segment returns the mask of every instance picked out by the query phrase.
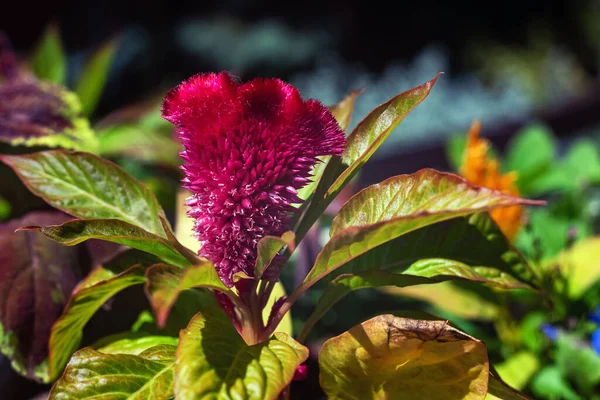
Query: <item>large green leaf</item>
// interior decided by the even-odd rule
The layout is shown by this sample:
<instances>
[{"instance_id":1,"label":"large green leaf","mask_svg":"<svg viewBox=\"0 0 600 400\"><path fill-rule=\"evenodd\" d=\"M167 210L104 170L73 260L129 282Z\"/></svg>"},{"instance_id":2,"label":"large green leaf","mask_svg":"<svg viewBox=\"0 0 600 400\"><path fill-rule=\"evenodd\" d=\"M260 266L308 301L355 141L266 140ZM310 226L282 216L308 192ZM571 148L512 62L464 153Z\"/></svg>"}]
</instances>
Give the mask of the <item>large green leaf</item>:
<instances>
[{"instance_id":1,"label":"large green leaf","mask_svg":"<svg viewBox=\"0 0 600 400\"><path fill-rule=\"evenodd\" d=\"M317 187L312 200L296 231L299 242L305 234L346 184L352 179L397 126L410 112L428 96L439 75L420 86L402 93L376 108L360 122L354 130L348 135L346 149L342 156L331 159L327 165Z\"/></svg>"},{"instance_id":2,"label":"large green leaf","mask_svg":"<svg viewBox=\"0 0 600 400\"><path fill-rule=\"evenodd\" d=\"M0 225L0 350L11 362L14 369L21 374L31 379L47 382L48 339L53 324L60 315L73 289L84 273L82 261L79 255L83 249L67 248L53 242L36 232L14 231L24 224L39 223L61 223L69 217L60 212L31 212L20 219L16 219Z\"/></svg>"},{"instance_id":3,"label":"large green leaf","mask_svg":"<svg viewBox=\"0 0 600 400\"><path fill-rule=\"evenodd\" d=\"M117 40L111 40L106 43L96 51L87 62L75 86L75 91L80 98L83 108L84 115L91 115L95 109L104 88L112 62L116 53L118 42Z\"/></svg>"},{"instance_id":4,"label":"large green leaf","mask_svg":"<svg viewBox=\"0 0 600 400\"><path fill-rule=\"evenodd\" d=\"M176 399L189 400L208 398L220 399L275 400L283 389L291 382L296 369L308 356L308 349L298 343L283 333L277 333L265 342L248 346L232 325L230 320L223 312L215 312L196 315L185 330L181 333L179 346L177 350L175 393Z\"/></svg>"},{"instance_id":5,"label":"large green leaf","mask_svg":"<svg viewBox=\"0 0 600 400\"><path fill-rule=\"evenodd\" d=\"M508 357L506 360L499 364L495 365L495 367L499 375L504 381L517 389L522 390L540 368L540 360L536 354L528 351L522 351Z\"/></svg>"},{"instance_id":6,"label":"large green leaf","mask_svg":"<svg viewBox=\"0 0 600 400\"><path fill-rule=\"evenodd\" d=\"M51 239L67 246L73 246L90 239L98 239L115 243L121 244L153 254L157 256L166 262L182 267L190 266L190 261L180 254L173 243L163 238L123 221L115 219L89 219L87 220L72 220L59 225L41 227L37 226L32 226L21 228L29 230L38 230Z\"/></svg>"},{"instance_id":7,"label":"large green leaf","mask_svg":"<svg viewBox=\"0 0 600 400\"><path fill-rule=\"evenodd\" d=\"M90 129L88 120L82 117L80 104L76 95L56 85L41 81L15 79L0 84L0 141L15 146L37 146L56 147L96 152L98 144L95 133Z\"/></svg>"},{"instance_id":8,"label":"large green leaf","mask_svg":"<svg viewBox=\"0 0 600 400\"><path fill-rule=\"evenodd\" d=\"M540 125L534 125L528 127L517 135L512 141L509 146L506 158L506 171L516 171L518 175L517 184L523 193L528 193L528 188L529 184L548 170L552 165L555 159L556 147L555 140L551 132L547 127Z\"/></svg>"},{"instance_id":9,"label":"large green leaf","mask_svg":"<svg viewBox=\"0 0 600 400\"><path fill-rule=\"evenodd\" d=\"M583 400L569 384L566 379L562 376L558 367L552 365L544 368L536 375L531 384L532 391L538 399L545 399L552 400L556 399L567 400Z\"/></svg>"},{"instance_id":10,"label":"large green leaf","mask_svg":"<svg viewBox=\"0 0 600 400\"><path fill-rule=\"evenodd\" d=\"M600 355L595 352L589 345L589 343L584 342L578 337L573 334L559 333L557 341L557 349L555 357L556 363L560 370L563 377L568 381L574 383L579 393L589 396L596 392L597 388L600 383Z\"/></svg>"},{"instance_id":11,"label":"large green leaf","mask_svg":"<svg viewBox=\"0 0 600 400\"><path fill-rule=\"evenodd\" d=\"M182 291L197 287L204 287L223 292L231 298L237 297L230 289L226 287L220 279L212 263L208 262L202 264L183 269L168 265L162 264L158 264L151 267L146 271L147 282L145 288L149 299L155 313L158 326L163 327L165 324L170 311L175 302Z\"/></svg>"},{"instance_id":12,"label":"large green leaf","mask_svg":"<svg viewBox=\"0 0 600 400\"><path fill-rule=\"evenodd\" d=\"M45 31L40 41L37 45L32 58L31 66L34 73L39 79L58 84L64 84L66 76L66 60L63 47L58 29L55 25L49 25Z\"/></svg>"},{"instance_id":13,"label":"large green leaf","mask_svg":"<svg viewBox=\"0 0 600 400\"><path fill-rule=\"evenodd\" d=\"M367 321L324 343L319 354L320 383L329 399L359 400L366 399L400 399L404 398L433 400L440 399L484 399L487 393L489 367L485 345L481 342L453 328L445 321L418 320L382 315Z\"/></svg>"},{"instance_id":14,"label":"large green leaf","mask_svg":"<svg viewBox=\"0 0 600 400\"><path fill-rule=\"evenodd\" d=\"M53 206L77 217L93 219L119 219L158 235L165 236L165 232L161 224L160 217L166 218L162 209L152 192L144 185L129 175L115 164L89 153L54 150L16 156L0 156L1 160L12 168L31 191Z\"/></svg>"},{"instance_id":15,"label":"large green leaf","mask_svg":"<svg viewBox=\"0 0 600 400\"><path fill-rule=\"evenodd\" d=\"M105 399L103 400L140 399L166 400L173 397L173 390L175 355L175 346L162 344L149 348L138 355L122 354L105 354L88 347L76 352L67 366L61 379L57 381L51 391L49 399L56 400Z\"/></svg>"},{"instance_id":16,"label":"large green leaf","mask_svg":"<svg viewBox=\"0 0 600 400\"><path fill-rule=\"evenodd\" d=\"M474 186L458 176L429 169L425 169L411 175L400 175L365 189L357 194L344 205L333 222L330 233L332 237L318 256L314 265L301 286L300 290L304 290L326 275L348 262L376 247L408 233L435 223L492 209L520 204L537 204L530 201L506 195L499 192Z\"/></svg>"},{"instance_id":17,"label":"large green leaf","mask_svg":"<svg viewBox=\"0 0 600 400\"><path fill-rule=\"evenodd\" d=\"M147 266L155 261L154 257L132 250L120 255L102 267L97 269L78 285L60 317L52 327L49 343L49 370L50 380L56 379L71 355L77 348L81 341L83 327L101 306L110 298L120 291L133 285L144 283L146 279L144 273ZM139 264L133 266L134 262Z\"/></svg>"}]
</instances>

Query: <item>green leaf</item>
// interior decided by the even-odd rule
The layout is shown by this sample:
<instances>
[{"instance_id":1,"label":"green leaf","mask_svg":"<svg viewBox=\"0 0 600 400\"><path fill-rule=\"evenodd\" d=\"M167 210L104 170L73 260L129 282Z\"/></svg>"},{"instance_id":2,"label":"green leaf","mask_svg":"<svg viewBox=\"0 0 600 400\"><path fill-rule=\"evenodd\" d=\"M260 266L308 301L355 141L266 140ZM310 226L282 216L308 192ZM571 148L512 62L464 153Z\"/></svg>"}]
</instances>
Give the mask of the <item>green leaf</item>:
<instances>
[{"instance_id":1,"label":"green leaf","mask_svg":"<svg viewBox=\"0 0 600 400\"><path fill-rule=\"evenodd\" d=\"M347 130L350 124L352 115L357 97L362 93L362 89L353 91L340 102L336 105L328 107L343 131ZM320 161L315 165L312 171L312 176L310 182L302 188L298 190L298 197L306 201L315 191L325 170L331 159L331 156L318 157Z\"/></svg>"},{"instance_id":2,"label":"green leaf","mask_svg":"<svg viewBox=\"0 0 600 400\"><path fill-rule=\"evenodd\" d=\"M496 377L490 373L489 378L488 389L488 393L485 399L488 400L528 400L528 398L516 391L510 387L500 379Z\"/></svg>"},{"instance_id":3,"label":"green leaf","mask_svg":"<svg viewBox=\"0 0 600 400\"><path fill-rule=\"evenodd\" d=\"M551 131L546 127L542 125L533 125L527 127L516 135L509 145L507 153L505 166L507 171L515 171L518 175L517 185L523 193L527 193L529 184L535 180L548 170L555 161L556 147L556 143Z\"/></svg>"},{"instance_id":4,"label":"green leaf","mask_svg":"<svg viewBox=\"0 0 600 400\"><path fill-rule=\"evenodd\" d=\"M401 274L388 272L380 269L373 269L355 274L344 274L339 276L328 285L318 301L312 314L308 319L302 333L298 336L301 342L313 326L332 306L352 291L360 289L388 286L404 287L416 285L439 283L449 280L465 280L486 283L505 288L523 288L527 286L508 275L493 268L485 267L472 267L454 260L432 258L420 260L414 263ZM380 264L371 264L371 268L377 268Z\"/></svg>"},{"instance_id":5,"label":"green leaf","mask_svg":"<svg viewBox=\"0 0 600 400\"><path fill-rule=\"evenodd\" d=\"M450 165L454 171L458 172L462 166L464 159L464 154L466 146L467 138L464 132L462 132L459 134L451 136L447 143L446 148L446 155Z\"/></svg>"},{"instance_id":6,"label":"green leaf","mask_svg":"<svg viewBox=\"0 0 600 400\"><path fill-rule=\"evenodd\" d=\"M212 263L208 262L202 264L183 269L163 264L154 265L146 271L147 282L145 288L148 297L155 312L157 323L159 327L164 327L169 313L180 293L185 290L197 287L204 287L220 291L226 294L231 298L237 297L233 292L222 283Z\"/></svg>"},{"instance_id":7,"label":"green leaf","mask_svg":"<svg viewBox=\"0 0 600 400\"><path fill-rule=\"evenodd\" d=\"M557 340L556 363L561 371L561 375L569 381L574 382L579 393L590 395L595 393L595 389L600 382L600 357L589 345L589 343L584 342L574 335L560 333Z\"/></svg>"},{"instance_id":8,"label":"green leaf","mask_svg":"<svg viewBox=\"0 0 600 400\"><path fill-rule=\"evenodd\" d=\"M320 383L328 398L349 400L405 398L434 400L439 399L484 399L487 392L489 368L485 344L449 326L447 321L418 320L382 315L367 321L324 343L319 354Z\"/></svg>"},{"instance_id":9,"label":"green leaf","mask_svg":"<svg viewBox=\"0 0 600 400\"><path fill-rule=\"evenodd\" d=\"M582 400L582 398L572 389L567 381L562 377L559 369L555 366L547 366L540 371L533 380L531 387L536 398L552 400L556 399L571 400Z\"/></svg>"},{"instance_id":10,"label":"green leaf","mask_svg":"<svg viewBox=\"0 0 600 400\"><path fill-rule=\"evenodd\" d=\"M144 275L145 269L154 259L136 251L128 251L118 256L103 267L96 270L83 281L79 285L73 292L72 296L61 315L52 328L49 343L49 368L50 380L56 379L71 355L77 348L81 341L83 327L101 306L110 298L120 291L130 286L144 283L146 279ZM139 264L132 266L132 260L137 260Z\"/></svg>"},{"instance_id":11,"label":"green leaf","mask_svg":"<svg viewBox=\"0 0 600 400\"><path fill-rule=\"evenodd\" d=\"M568 288L567 289L569 297L573 299L578 299L591 287L600 280L600 237L593 237L580 242L576 244L571 248L557 255L554 259L547 262L547 268L554 269L558 266L567 279Z\"/></svg>"},{"instance_id":12,"label":"green leaf","mask_svg":"<svg viewBox=\"0 0 600 400\"><path fill-rule=\"evenodd\" d=\"M187 267L191 262L178 252L174 244L163 238L123 221L115 219L89 219L87 220L72 220L59 225L40 227L32 226L21 228L29 230L38 230L51 239L67 246L73 246L90 239L97 239L125 245L155 255L166 262L182 267Z\"/></svg>"},{"instance_id":13,"label":"green leaf","mask_svg":"<svg viewBox=\"0 0 600 400\"><path fill-rule=\"evenodd\" d=\"M149 399L164 400L172 398L173 392L175 354L175 346L167 345L158 345L148 349L138 355L120 354L105 354L88 347L81 350L74 354L61 379L57 381L50 393L49 400L73 400L99 398L107 400L130 399Z\"/></svg>"},{"instance_id":14,"label":"green leaf","mask_svg":"<svg viewBox=\"0 0 600 400\"><path fill-rule=\"evenodd\" d=\"M141 161L145 163L163 164L174 167L179 167L181 160L178 154L181 150L181 146L173 139L170 129L165 133L147 129L138 124L129 124L108 127L98 132L99 142L99 153L106 157L111 157L120 156ZM170 124L169 128L173 128Z\"/></svg>"},{"instance_id":15,"label":"green leaf","mask_svg":"<svg viewBox=\"0 0 600 400\"><path fill-rule=\"evenodd\" d=\"M257 248L257 257L255 267L255 278L260 279L269 266L271 262L279 252L279 251L286 246L293 251L295 243L294 242L295 236L293 232L287 230L281 237L271 236L265 236L258 241Z\"/></svg>"},{"instance_id":16,"label":"green leaf","mask_svg":"<svg viewBox=\"0 0 600 400\"><path fill-rule=\"evenodd\" d=\"M522 390L540 368L540 362L537 355L528 351L522 351L508 357L505 361L499 364L495 365L497 372L504 382L517 389Z\"/></svg>"},{"instance_id":17,"label":"green leaf","mask_svg":"<svg viewBox=\"0 0 600 400\"><path fill-rule=\"evenodd\" d=\"M140 227L149 232L165 237L165 232L161 224L160 217L166 219L164 212L153 194L148 188L128 174L115 164L89 153L54 150L16 156L0 155L0 160L9 165L32 192L53 206L77 217L91 219L118 219Z\"/></svg>"},{"instance_id":18,"label":"green leaf","mask_svg":"<svg viewBox=\"0 0 600 400\"><path fill-rule=\"evenodd\" d=\"M232 325L228 317L218 309L209 313L196 315L185 330L181 333L179 346L177 350L175 397L182 400L207 398L261 400L275 400L286 386L290 384L296 368L308 358L308 349L298 343L285 334L277 333L266 341L252 346L247 345Z\"/></svg>"},{"instance_id":19,"label":"green leaf","mask_svg":"<svg viewBox=\"0 0 600 400\"><path fill-rule=\"evenodd\" d=\"M81 100L84 114L89 116L93 113L103 91L118 45L118 40L111 40L98 49L87 62L75 85L75 91Z\"/></svg>"},{"instance_id":20,"label":"green leaf","mask_svg":"<svg viewBox=\"0 0 600 400\"><path fill-rule=\"evenodd\" d=\"M360 122L354 130L348 135L346 148L342 156L331 159L324 171L312 200L296 231L299 242L308 230L342 189L358 172L391 133L410 112L428 96L439 75L420 86L402 93L376 108Z\"/></svg>"},{"instance_id":21,"label":"green leaf","mask_svg":"<svg viewBox=\"0 0 600 400\"><path fill-rule=\"evenodd\" d=\"M438 172L430 169L424 169L414 174L397 176L367 188L357 194L344 205L332 224L330 232L331 238L317 258L316 262L299 289L304 290L329 273L374 248L410 232L438 222L496 208L520 204L536 204L538 203L517 198L484 188L475 187L456 175Z\"/></svg>"},{"instance_id":22,"label":"green leaf","mask_svg":"<svg viewBox=\"0 0 600 400\"><path fill-rule=\"evenodd\" d=\"M93 151L97 151L98 143L95 133L90 129L88 119L81 117L81 106L76 95L58 86L49 83L32 80L13 80L0 84L0 108L3 112L0 116L0 141L15 146L33 146L60 147L70 149Z\"/></svg>"},{"instance_id":23,"label":"green leaf","mask_svg":"<svg viewBox=\"0 0 600 400\"><path fill-rule=\"evenodd\" d=\"M150 348L159 345L168 345L177 346L178 342L178 337L159 335L153 335L146 332L125 332L123 333L108 336L96 342L92 347L100 353L109 354L123 354L138 355Z\"/></svg>"},{"instance_id":24,"label":"green leaf","mask_svg":"<svg viewBox=\"0 0 600 400\"><path fill-rule=\"evenodd\" d=\"M64 84L66 77L66 60L63 47L58 29L55 25L49 25L46 29L34 52L32 60L32 69L34 73L39 79L58 84Z\"/></svg>"},{"instance_id":25,"label":"green leaf","mask_svg":"<svg viewBox=\"0 0 600 400\"><path fill-rule=\"evenodd\" d=\"M53 242L36 232L14 231L21 225L31 223L60 223L69 217L61 213L60 212L32 212L19 219L14 219L0 226L0 351L12 364L14 370L30 379L38 381L48 382L47 360L48 356L48 340L52 326L61 313L73 289L82 276L85 266L79 256L82 249L67 248Z\"/></svg>"}]
</instances>

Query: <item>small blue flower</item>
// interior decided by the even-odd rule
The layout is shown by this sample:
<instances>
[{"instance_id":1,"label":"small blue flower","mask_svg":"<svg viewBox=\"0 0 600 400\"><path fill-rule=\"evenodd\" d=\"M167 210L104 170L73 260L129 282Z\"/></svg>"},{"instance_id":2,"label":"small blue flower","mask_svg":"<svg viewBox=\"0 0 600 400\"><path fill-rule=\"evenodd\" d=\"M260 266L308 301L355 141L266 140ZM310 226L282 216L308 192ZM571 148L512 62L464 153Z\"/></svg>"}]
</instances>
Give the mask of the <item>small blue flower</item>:
<instances>
[{"instance_id":1,"label":"small blue flower","mask_svg":"<svg viewBox=\"0 0 600 400\"><path fill-rule=\"evenodd\" d=\"M546 337L552 341L557 341L559 332L557 328L547 323L543 323L540 328L543 333Z\"/></svg>"},{"instance_id":2,"label":"small blue flower","mask_svg":"<svg viewBox=\"0 0 600 400\"><path fill-rule=\"evenodd\" d=\"M600 325L600 305L599 305L594 312L590 313L589 318L589 319L599 325Z\"/></svg>"},{"instance_id":3,"label":"small blue flower","mask_svg":"<svg viewBox=\"0 0 600 400\"><path fill-rule=\"evenodd\" d=\"M592 334L591 339L591 345L595 352L600 355L600 329L598 329Z\"/></svg>"}]
</instances>

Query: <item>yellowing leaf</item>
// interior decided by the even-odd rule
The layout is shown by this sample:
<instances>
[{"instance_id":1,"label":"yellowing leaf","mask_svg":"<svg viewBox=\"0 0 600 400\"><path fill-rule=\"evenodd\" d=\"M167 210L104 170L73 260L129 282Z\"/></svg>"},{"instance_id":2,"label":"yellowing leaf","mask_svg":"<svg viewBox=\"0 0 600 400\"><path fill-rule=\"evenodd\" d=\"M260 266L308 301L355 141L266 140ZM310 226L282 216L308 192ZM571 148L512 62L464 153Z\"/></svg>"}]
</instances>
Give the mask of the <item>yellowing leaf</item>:
<instances>
[{"instance_id":1,"label":"yellowing leaf","mask_svg":"<svg viewBox=\"0 0 600 400\"><path fill-rule=\"evenodd\" d=\"M579 298L589 288L597 282L600 278L600 237L593 237L575 244L572 248L561 253L553 260L546 263L547 267L551 268L558 266L567 277L568 285L568 293L571 298Z\"/></svg>"},{"instance_id":2,"label":"yellowing leaf","mask_svg":"<svg viewBox=\"0 0 600 400\"><path fill-rule=\"evenodd\" d=\"M320 381L322 387L330 400L398 399L457 400L483 400L487 393L489 367L485 345L481 342L453 328L445 321L416 320L383 315L367 321L342 334L325 342L319 355Z\"/></svg>"}]
</instances>

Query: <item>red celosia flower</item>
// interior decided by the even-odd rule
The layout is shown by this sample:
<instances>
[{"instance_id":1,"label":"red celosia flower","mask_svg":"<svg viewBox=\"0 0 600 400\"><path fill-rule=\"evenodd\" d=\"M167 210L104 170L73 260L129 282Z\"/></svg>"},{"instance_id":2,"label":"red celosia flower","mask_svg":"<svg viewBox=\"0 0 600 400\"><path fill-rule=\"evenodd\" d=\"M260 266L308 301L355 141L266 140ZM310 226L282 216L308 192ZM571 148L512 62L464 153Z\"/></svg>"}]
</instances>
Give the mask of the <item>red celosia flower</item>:
<instances>
[{"instance_id":1,"label":"red celosia flower","mask_svg":"<svg viewBox=\"0 0 600 400\"><path fill-rule=\"evenodd\" d=\"M238 84L226 73L197 75L184 82L168 94L163 105L163 117L177 126L177 133L186 149L180 154L187 163L182 167L185 173L184 184L193 194L186 203L190 206L189 215L195 219L195 231L202 244L200 255L212 261L224 283L233 286L232 276L240 270L252 277L256 258L256 246L259 239L266 235L280 235L289 227L290 213L297 209L291 205L302 201L297 195L297 190L308 183L311 170L320 155L341 155L345 146L345 137L329 110L316 100L303 101L298 91L293 87L277 79L256 79L244 84Z\"/></svg>"}]
</instances>

